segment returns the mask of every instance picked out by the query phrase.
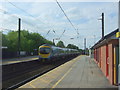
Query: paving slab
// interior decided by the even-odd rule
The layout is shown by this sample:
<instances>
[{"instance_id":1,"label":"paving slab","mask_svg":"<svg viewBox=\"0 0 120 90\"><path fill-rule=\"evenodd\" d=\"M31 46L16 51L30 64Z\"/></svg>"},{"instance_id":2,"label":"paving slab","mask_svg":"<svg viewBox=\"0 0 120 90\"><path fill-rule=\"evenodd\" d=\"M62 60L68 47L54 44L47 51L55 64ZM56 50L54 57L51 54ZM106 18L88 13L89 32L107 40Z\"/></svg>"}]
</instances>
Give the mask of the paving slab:
<instances>
[{"instance_id":1,"label":"paving slab","mask_svg":"<svg viewBox=\"0 0 120 90\"><path fill-rule=\"evenodd\" d=\"M110 84L108 80L104 75L100 69L94 61L94 60L87 56L78 56L78 57L58 67L43 75L31 81L20 87L18 88L118 88L115 86Z\"/></svg>"}]
</instances>

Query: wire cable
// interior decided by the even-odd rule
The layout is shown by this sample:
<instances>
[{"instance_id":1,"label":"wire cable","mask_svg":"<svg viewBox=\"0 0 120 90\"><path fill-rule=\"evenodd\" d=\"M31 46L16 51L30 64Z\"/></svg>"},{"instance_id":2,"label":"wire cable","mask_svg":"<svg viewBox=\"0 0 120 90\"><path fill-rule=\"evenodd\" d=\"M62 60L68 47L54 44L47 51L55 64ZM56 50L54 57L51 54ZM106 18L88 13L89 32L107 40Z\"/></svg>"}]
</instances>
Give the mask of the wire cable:
<instances>
[{"instance_id":1,"label":"wire cable","mask_svg":"<svg viewBox=\"0 0 120 90\"><path fill-rule=\"evenodd\" d=\"M59 38L60 39L65 32L66 31L65 29Z\"/></svg>"},{"instance_id":2,"label":"wire cable","mask_svg":"<svg viewBox=\"0 0 120 90\"><path fill-rule=\"evenodd\" d=\"M57 0L56 1L56 2L59 7L62 11L65 16L71 25L76 31L78 35L79 35L78 31L75 27L71 21L68 17L67 15Z\"/></svg>"},{"instance_id":3,"label":"wire cable","mask_svg":"<svg viewBox=\"0 0 120 90\"><path fill-rule=\"evenodd\" d=\"M33 17L35 17L24 10L15 5L11 2L7 0L6 1L15 7L23 12L28 14L29 16Z\"/></svg>"},{"instance_id":4,"label":"wire cable","mask_svg":"<svg viewBox=\"0 0 120 90\"><path fill-rule=\"evenodd\" d=\"M46 23L45 23L42 21L36 18L31 14L27 12L23 9L20 8L11 2L7 0L8 4L9 3L18 9L32 17L37 20L41 22L46 25ZM53 28L51 26L48 27ZM47 25L47 26L48 26L49 25Z\"/></svg>"},{"instance_id":5,"label":"wire cable","mask_svg":"<svg viewBox=\"0 0 120 90\"><path fill-rule=\"evenodd\" d=\"M0 9L0 12L4 12L2 13L5 14L18 18L21 18L8 12L2 9Z\"/></svg>"}]
</instances>

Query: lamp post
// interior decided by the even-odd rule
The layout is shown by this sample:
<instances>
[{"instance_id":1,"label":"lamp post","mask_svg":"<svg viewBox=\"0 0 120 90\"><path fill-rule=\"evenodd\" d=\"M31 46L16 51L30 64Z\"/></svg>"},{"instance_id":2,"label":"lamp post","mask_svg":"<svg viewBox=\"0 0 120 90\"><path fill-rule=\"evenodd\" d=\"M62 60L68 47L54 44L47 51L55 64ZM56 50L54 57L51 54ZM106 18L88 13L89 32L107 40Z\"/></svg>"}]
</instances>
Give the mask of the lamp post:
<instances>
[{"instance_id":1,"label":"lamp post","mask_svg":"<svg viewBox=\"0 0 120 90\"><path fill-rule=\"evenodd\" d=\"M104 13L102 13L102 17L103 18L97 19L102 21L102 40L104 37Z\"/></svg>"},{"instance_id":2,"label":"lamp post","mask_svg":"<svg viewBox=\"0 0 120 90\"><path fill-rule=\"evenodd\" d=\"M18 57L20 57L20 46L21 48L20 41L21 41L20 38L20 34L21 30L20 32L21 28L21 19L19 17L18 22Z\"/></svg>"}]
</instances>

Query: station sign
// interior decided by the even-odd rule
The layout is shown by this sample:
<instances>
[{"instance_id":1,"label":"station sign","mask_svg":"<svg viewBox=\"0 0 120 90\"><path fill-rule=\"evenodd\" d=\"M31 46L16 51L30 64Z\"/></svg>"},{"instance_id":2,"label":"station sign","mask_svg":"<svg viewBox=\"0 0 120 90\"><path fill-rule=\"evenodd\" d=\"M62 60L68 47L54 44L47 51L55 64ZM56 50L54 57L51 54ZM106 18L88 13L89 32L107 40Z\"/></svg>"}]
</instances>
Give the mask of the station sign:
<instances>
[{"instance_id":1,"label":"station sign","mask_svg":"<svg viewBox=\"0 0 120 90\"><path fill-rule=\"evenodd\" d=\"M117 38L120 38L120 32L117 32L116 35Z\"/></svg>"}]
</instances>

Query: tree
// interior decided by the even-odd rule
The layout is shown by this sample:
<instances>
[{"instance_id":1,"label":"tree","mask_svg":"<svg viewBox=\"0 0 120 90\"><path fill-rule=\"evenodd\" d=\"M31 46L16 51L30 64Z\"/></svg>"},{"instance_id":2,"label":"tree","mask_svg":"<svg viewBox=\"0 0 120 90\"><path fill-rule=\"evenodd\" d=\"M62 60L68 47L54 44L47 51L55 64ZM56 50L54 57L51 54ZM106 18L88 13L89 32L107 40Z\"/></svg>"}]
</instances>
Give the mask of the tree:
<instances>
[{"instance_id":1,"label":"tree","mask_svg":"<svg viewBox=\"0 0 120 90\"><path fill-rule=\"evenodd\" d=\"M18 45L18 36L17 31L10 31L6 36L7 40L8 38L8 42L7 46L9 51L17 51L18 47L17 49Z\"/></svg>"},{"instance_id":2,"label":"tree","mask_svg":"<svg viewBox=\"0 0 120 90\"><path fill-rule=\"evenodd\" d=\"M21 30L20 39L20 49L21 51L32 52L36 49L38 49L39 46L45 43L48 44L52 45L54 44L50 41L41 36L39 33L31 33L25 30ZM9 33L5 35L6 34L2 34L2 44L3 46L7 46L9 51L11 51L16 52L18 49L18 31L10 31Z\"/></svg>"},{"instance_id":3,"label":"tree","mask_svg":"<svg viewBox=\"0 0 120 90\"><path fill-rule=\"evenodd\" d=\"M76 46L77 45L69 44L68 43L67 48L76 49L80 49Z\"/></svg>"},{"instance_id":4,"label":"tree","mask_svg":"<svg viewBox=\"0 0 120 90\"><path fill-rule=\"evenodd\" d=\"M8 40L6 36L8 35L2 34L2 46L7 46L8 44ZM1 39L1 35L0 37Z\"/></svg>"},{"instance_id":5,"label":"tree","mask_svg":"<svg viewBox=\"0 0 120 90\"><path fill-rule=\"evenodd\" d=\"M57 44L58 47L60 47L64 48L65 47L63 41L59 41Z\"/></svg>"}]
</instances>

